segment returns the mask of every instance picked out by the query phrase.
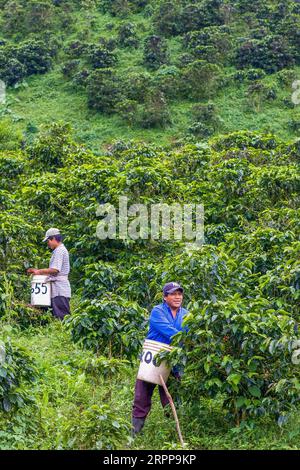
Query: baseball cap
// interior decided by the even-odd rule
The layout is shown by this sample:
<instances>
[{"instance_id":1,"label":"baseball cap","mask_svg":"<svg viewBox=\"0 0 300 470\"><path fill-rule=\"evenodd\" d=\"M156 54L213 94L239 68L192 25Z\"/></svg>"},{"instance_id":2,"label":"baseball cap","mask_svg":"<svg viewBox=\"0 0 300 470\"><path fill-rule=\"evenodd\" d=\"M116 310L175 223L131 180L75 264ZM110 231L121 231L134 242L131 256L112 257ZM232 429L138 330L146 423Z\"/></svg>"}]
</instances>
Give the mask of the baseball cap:
<instances>
[{"instance_id":1,"label":"baseball cap","mask_svg":"<svg viewBox=\"0 0 300 470\"><path fill-rule=\"evenodd\" d=\"M168 282L170 283L166 283L163 288L163 294L166 295L167 295L176 291L177 290L181 290L182 294L184 291L184 290L180 285L179 283L173 282Z\"/></svg>"},{"instance_id":2,"label":"baseball cap","mask_svg":"<svg viewBox=\"0 0 300 470\"><path fill-rule=\"evenodd\" d=\"M59 229L55 228L51 228L49 229L48 229L45 235L45 239L44 237L43 242L47 241L49 237L56 235L59 235L60 233Z\"/></svg>"}]
</instances>

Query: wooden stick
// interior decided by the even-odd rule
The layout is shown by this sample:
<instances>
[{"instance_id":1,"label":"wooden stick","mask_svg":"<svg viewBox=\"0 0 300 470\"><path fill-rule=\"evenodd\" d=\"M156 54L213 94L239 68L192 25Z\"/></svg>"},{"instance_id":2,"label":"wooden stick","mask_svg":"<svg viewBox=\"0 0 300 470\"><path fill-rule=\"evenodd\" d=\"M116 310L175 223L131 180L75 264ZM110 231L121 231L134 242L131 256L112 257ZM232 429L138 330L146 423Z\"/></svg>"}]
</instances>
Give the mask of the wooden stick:
<instances>
[{"instance_id":1,"label":"wooden stick","mask_svg":"<svg viewBox=\"0 0 300 470\"><path fill-rule=\"evenodd\" d=\"M160 379L170 404L174 417L176 423L176 427L180 442L183 447L185 446L183 439L177 414L175 406L172 398L170 394L162 376L163 375L160 375Z\"/></svg>"}]
</instances>

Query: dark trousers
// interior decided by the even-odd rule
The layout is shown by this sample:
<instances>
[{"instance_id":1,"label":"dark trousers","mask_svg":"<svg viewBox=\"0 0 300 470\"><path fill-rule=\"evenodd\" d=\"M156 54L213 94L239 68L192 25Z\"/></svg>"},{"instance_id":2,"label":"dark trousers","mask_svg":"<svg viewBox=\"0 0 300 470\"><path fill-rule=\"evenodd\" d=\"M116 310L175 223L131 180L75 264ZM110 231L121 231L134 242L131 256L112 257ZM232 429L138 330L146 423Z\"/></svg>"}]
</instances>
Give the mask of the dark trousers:
<instances>
[{"instance_id":1,"label":"dark trousers","mask_svg":"<svg viewBox=\"0 0 300 470\"><path fill-rule=\"evenodd\" d=\"M69 305L70 298L69 298L62 296L57 296L51 299L51 306L53 313L54 316L62 320L67 314L70 314L70 303Z\"/></svg>"},{"instance_id":2,"label":"dark trousers","mask_svg":"<svg viewBox=\"0 0 300 470\"><path fill-rule=\"evenodd\" d=\"M135 386L135 393L132 414L133 418L146 418L151 408L151 400L153 393L154 389L157 385L138 379L137 378ZM162 406L165 407L169 402L165 392L162 386L158 385L159 393Z\"/></svg>"}]
</instances>

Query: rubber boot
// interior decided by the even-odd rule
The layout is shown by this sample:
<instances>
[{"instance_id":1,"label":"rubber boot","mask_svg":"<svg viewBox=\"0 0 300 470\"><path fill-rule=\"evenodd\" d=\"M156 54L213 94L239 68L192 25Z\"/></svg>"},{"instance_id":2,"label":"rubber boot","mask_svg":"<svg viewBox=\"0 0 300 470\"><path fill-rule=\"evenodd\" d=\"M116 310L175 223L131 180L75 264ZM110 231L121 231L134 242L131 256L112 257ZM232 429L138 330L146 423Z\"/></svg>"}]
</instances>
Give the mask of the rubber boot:
<instances>
[{"instance_id":1,"label":"rubber boot","mask_svg":"<svg viewBox=\"0 0 300 470\"><path fill-rule=\"evenodd\" d=\"M141 431L143 427L145 422L145 418L137 418L133 417L132 420L132 437L134 437Z\"/></svg>"}]
</instances>

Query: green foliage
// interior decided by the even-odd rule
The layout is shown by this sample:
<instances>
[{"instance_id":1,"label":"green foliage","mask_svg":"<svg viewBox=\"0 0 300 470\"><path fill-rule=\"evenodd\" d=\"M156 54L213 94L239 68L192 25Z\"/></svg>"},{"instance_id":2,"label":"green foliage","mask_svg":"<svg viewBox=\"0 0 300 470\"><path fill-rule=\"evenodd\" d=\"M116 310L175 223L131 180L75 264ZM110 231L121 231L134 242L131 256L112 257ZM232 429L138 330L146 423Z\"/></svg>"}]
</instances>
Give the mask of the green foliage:
<instances>
[{"instance_id":1,"label":"green foliage","mask_svg":"<svg viewBox=\"0 0 300 470\"><path fill-rule=\"evenodd\" d=\"M12 123L7 119L2 119L0 123L0 150L2 155L2 159L6 158L9 159L9 155L13 155L8 151L12 150L16 150L20 148L22 141L22 136L21 132L16 132L13 128ZM9 167L2 167L3 175L6 175L6 171L10 172ZM6 156L2 154L2 150L5 150Z\"/></svg>"},{"instance_id":2,"label":"green foliage","mask_svg":"<svg viewBox=\"0 0 300 470\"><path fill-rule=\"evenodd\" d=\"M117 58L115 54L104 47L103 46L93 45L95 44L91 45L87 48L87 54L88 60L90 63L93 69L97 69L113 67L116 63L117 62Z\"/></svg>"},{"instance_id":3,"label":"green foliage","mask_svg":"<svg viewBox=\"0 0 300 470\"><path fill-rule=\"evenodd\" d=\"M264 70L268 73L273 73L285 68L289 67L295 63L294 55L295 55L294 51L284 38L280 36L267 36L262 39L254 39L246 41L239 49L237 52L236 63L238 67L242 68L249 67L260 68Z\"/></svg>"},{"instance_id":4,"label":"green foliage","mask_svg":"<svg viewBox=\"0 0 300 470\"><path fill-rule=\"evenodd\" d=\"M28 163L21 152L11 151L0 152L1 187L7 187L16 184L19 180L21 175L25 173L28 168ZM10 147L11 143L10 138L16 137L10 133L6 133L6 127L0 127L0 132L2 131L3 140L2 141L4 146ZM8 143L4 141L9 138Z\"/></svg>"},{"instance_id":5,"label":"green foliage","mask_svg":"<svg viewBox=\"0 0 300 470\"><path fill-rule=\"evenodd\" d=\"M180 16L181 10L179 2L175 1L163 0L158 3L156 12L153 18L153 22L159 34L163 34L165 36L174 36L179 34L181 28L180 23Z\"/></svg>"},{"instance_id":6,"label":"green foliage","mask_svg":"<svg viewBox=\"0 0 300 470\"><path fill-rule=\"evenodd\" d=\"M128 440L129 427L127 423L124 419L120 419L119 415L107 405L104 404L100 405L94 405L84 411L78 416L77 420L66 425L64 436L62 440L63 447L66 449L75 449L113 450L122 447Z\"/></svg>"},{"instance_id":7,"label":"green foliage","mask_svg":"<svg viewBox=\"0 0 300 470\"><path fill-rule=\"evenodd\" d=\"M223 21L222 14L220 7L222 6L222 0L215 0L211 1L207 0L203 0L203 1L195 3L196 2L187 2L183 7L180 18L181 28L182 32L187 32L191 31L198 30L206 26L222 24Z\"/></svg>"},{"instance_id":8,"label":"green foliage","mask_svg":"<svg viewBox=\"0 0 300 470\"><path fill-rule=\"evenodd\" d=\"M137 37L137 35L134 24L129 22L124 22L119 26L118 31L118 42L121 47L130 47L137 48L139 45L139 41Z\"/></svg>"},{"instance_id":9,"label":"green foliage","mask_svg":"<svg viewBox=\"0 0 300 470\"><path fill-rule=\"evenodd\" d=\"M217 113L216 106L210 101L207 105L201 104L194 105L192 109L193 116L195 120L189 128L189 132L197 136L204 138L209 136L221 127L222 123Z\"/></svg>"},{"instance_id":10,"label":"green foliage","mask_svg":"<svg viewBox=\"0 0 300 470\"><path fill-rule=\"evenodd\" d=\"M237 423L248 416L253 417L270 413L278 419L299 402L299 383L296 373L296 366L291 362L292 343L296 336L294 330L295 322L286 310L273 308L268 300L244 299L237 294L224 301L206 301L203 307L193 303L187 323L190 332L186 337L180 336L184 349L177 351L183 362L188 361L186 383L191 401L200 395L216 396L217 392L224 395L224 405L235 418Z\"/></svg>"},{"instance_id":11,"label":"green foliage","mask_svg":"<svg viewBox=\"0 0 300 470\"><path fill-rule=\"evenodd\" d=\"M0 341L0 405L2 411L9 412L23 406L32 399L28 387L37 378L37 372L30 356L25 349L13 344L8 340Z\"/></svg>"},{"instance_id":12,"label":"green foliage","mask_svg":"<svg viewBox=\"0 0 300 470\"><path fill-rule=\"evenodd\" d=\"M164 93L167 98L174 99L180 95L180 88L181 74L179 69L175 66L161 66L155 75L153 79L153 83L154 87L157 87L160 91Z\"/></svg>"},{"instance_id":13,"label":"green foliage","mask_svg":"<svg viewBox=\"0 0 300 470\"><path fill-rule=\"evenodd\" d=\"M189 64L183 68L181 80L182 93L185 97L189 98L204 99L211 98L216 92L220 84L221 76L221 69L215 64L210 64L203 60L198 60Z\"/></svg>"},{"instance_id":14,"label":"green foliage","mask_svg":"<svg viewBox=\"0 0 300 470\"><path fill-rule=\"evenodd\" d=\"M111 379L112 374L115 375L121 372L127 372L128 370L127 366L130 364L128 360L123 360L119 358L108 358L104 356L95 356L91 357L88 357L81 361L79 364L85 372L93 377L98 384L100 378L104 377L105 379L109 378Z\"/></svg>"},{"instance_id":15,"label":"green foliage","mask_svg":"<svg viewBox=\"0 0 300 470\"><path fill-rule=\"evenodd\" d=\"M145 39L144 46L144 63L148 69L152 70L156 70L162 65L168 63L169 59L169 55L168 51L167 42L162 37L155 35L151 35Z\"/></svg>"},{"instance_id":16,"label":"green foliage","mask_svg":"<svg viewBox=\"0 0 300 470\"><path fill-rule=\"evenodd\" d=\"M88 78L87 90L88 102L89 107L109 114L114 112L117 104L120 100L121 94L119 81L112 69L97 69L93 72L92 72Z\"/></svg>"},{"instance_id":17,"label":"green foliage","mask_svg":"<svg viewBox=\"0 0 300 470\"><path fill-rule=\"evenodd\" d=\"M174 353L174 362L186 360L180 422L191 446L203 448L250 448L270 446L266 435L272 433L271 446L296 447L283 425L288 413L298 409L299 373L290 360L299 331L299 169L300 143L288 140L297 134L299 118L296 106L291 103L291 83L297 79L299 8L294 2L222 1L106 1L46 2L0 2L3 32L0 44L0 77L11 87L1 111L0 140L0 209L0 312L3 329L8 328L32 349L44 374L37 387L30 387L36 403L1 415L0 448L119 448L126 444L126 420L131 404L136 368L131 370L127 363L135 360L146 331L146 311L161 300L162 284L177 278L185 287L185 306L190 309L190 334L177 339L183 342ZM204 203L205 245L194 251L183 242L146 240L99 240L96 236L98 203L110 203L117 207L119 195L127 195L130 203ZM46 227L60 226L71 255L74 315L61 324L27 305L30 281L24 270L29 266L46 267L50 257L41 241ZM173 448L174 430L155 408L146 425L149 441L135 440L134 447ZM95 148L95 153L74 141L69 124L52 121L59 114L75 125L77 138ZM271 426L269 416L275 416L282 428L280 432ZM229 430L233 419L241 422L240 428ZM105 141L105 156L98 146ZM160 146L134 141L158 142ZM37 132L42 121L49 123ZM230 421L225 421L225 412L229 412ZM293 433L299 426L296 416Z\"/></svg>"},{"instance_id":18,"label":"green foliage","mask_svg":"<svg viewBox=\"0 0 300 470\"><path fill-rule=\"evenodd\" d=\"M8 85L12 85L22 80L26 75L26 67L17 60L17 59L7 56L6 52L0 47L0 75L1 79Z\"/></svg>"},{"instance_id":19,"label":"green foliage","mask_svg":"<svg viewBox=\"0 0 300 470\"><path fill-rule=\"evenodd\" d=\"M25 217L24 218L19 207L19 213L12 210L6 211L2 211L0 215L1 232L0 233L0 271L6 272L9 266L10 272L18 272L28 267L28 262L33 259L37 251L35 244L37 240L37 233L40 228L40 222L36 223L35 231L32 230L32 226Z\"/></svg>"},{"instance_id":20,"label":"green foliage","mask_svg":"<svg viewBox=\"0 0 300 470\"><path fill-rule=\"evenodd\" d=\"M209 26L211 27L206 27L199 31L192 31L183 36L183 46L189 51L198 59L203 59L209 62L217 63L219 64L228 62L232 46L229 28L222 26Z\"/></svg>"},{"instance_id":21,"label":"green foliage","mask_svg":"<svg viewBox=\"0 0 300 470\"><path fill-rule=\"evenodd\" d=\"M163 128L171 124L171 116L166 99L163 92L153 88L148 91L145 98L145 105L142 113L140 117L140 123L142 127L147 128L155 127L159 127Z\"/></svg>"},{"instance_id":22,"label":"green foliage","mask_svg":"<svg viewBox=\"0 0 300 470\"><path fill-rule=\"evenodd\" d=\"M133 302L130 302L122 298L107 294L104 298L83 301L74 312L72 316L65 321L71 331L73 340L83 345L96 351L100 351L115 357L125 357L131 360L136 359L139 350L144 336L145 319L146 311Z\"/></svg>"},{"instance_id":23,"label":"green foliage","mask_svg":"<svg viewBox=\"0 0 300 470\"><path fill-rule=\"evenodd\" d=\"M250 106L254 108L256 112L259 112L263 103L269 101L276 99L277 95L276 89L265 85L262 81L257 80L250 85L249 86L246 94L249 102Z\"/></svg>"},{"instance_id":24,"label":"green foliage","mask_svg":"<svg viewBox=\"0 0 300 470\"><path fill-rule=\"evenodd\" d=\"M86 266L85 269L84 280L84 284L82 294L83 298L87 298L92 299L96 297L100 297L104 294L108 292L114 292L120 284L122 278L122 274L115 268L114 264L100 261L98 263L94 263Z\"/></svg>"},{"instance_id":25,"label":"green foliage","mask_svg":"<svg viewBox=\"0 0 300 470\"><path fill-rule=\"evenodd\" d=\"M100 5L101 9L105 12L109 12L112 16L116 16L125 17L131 12L138 12L148 5L149 0L101 0Z\"/></svg>"},{"instance_id":26,"label":"green foliage","mask_svg":"<svg viewBox=\"0 0 300 470\"><path fill-rule=\"evenodd\" d=\"M53 56L56 52L52 45L47 44L40 40L29 40L20 43L17 47L9 44L0 46L0 77L8 85L12 85L20 81L27 76L35 74L44 74L51 68L52 64Z\"/></svg>"},{"instance_id":27,"label":"green foliage","mask_svg":"<svg viewBox=\"0 0 300 470\"><path fill-rule=\"evenodd\" d=\"M6 34L12 36L23 37L30 34L41 34L46 31L53 30L58 27L66 29L69 28L71 19L68 5L62 5L62 8L54 8L61 6L57 3L55 6L55 2L47 0L43 1L36 0L24 1L17 1L11 0L7 2L6 1L3 10L3 28Z\"/></svg>"},{"instance_id":28,"label":"green foliage","mask_svg":"<svg viewBox=\"0 0 300 470\"><path fill-rule=\"evenodd\" d=\"M125 17L129 14L130 10L130 2L127 0L102 0L101 3L101 8L102 8L104 12L108 12L113 16L118 16Z\"/></svg>"},{"instance_id":29,"label":"green foliage","mask_svg":"<svg viewBox=\"0 0 300 470\"><path fill-rule=\"evenodd\" d=\"M83 146L79 145L72 140L72 135L71 126L67 123L58 122L45 125L41 128L40 133L32 144L28 149L28 153L29 159L33 161L35 166L41 170L45 171L56 172L61 167L65 166L67 167L71 162L84 163L89 160L89 154Z\"/></svg>"},{"instance_id":30,"label":"green foliage","mask_svg":"<svg viewBox=\"0 0 300 470\"><path fill-rule=\"evenodd\" d=\"M13 301L9 307L6 307L4 315L0 318L5 322L14 323L18 325L22 329L26 329L30 327L44 326L49 323L52 317L50 310L45 312L43 310L36 307L32 307L29 305L19 301Z\"/></svg>"},{"instance_id":31,"label":"green foliage","mask_svg":"<svg viewBox=\"0 0 300 470\"><path fill-rule=\"evenodd\" d=\"M25 303L24 300L19 300L20 292L23 299L30 298L30 288L29 290L30 281L28 277L24 274L22 281L19 275L15 274L11 271L8 276L4 273L0 287L0 317L2 322L12 324L18 325L19 328L24 329L34 326L40 326L48 324L52 316L49 310L43 310ZM28 295L23 296L27 289ZM25 275L28 279L24 282Z\"/></svg>"},{"instance_id":32,"label":"green foliage","mask_svg":"<svg viewBox=\"0 0 300 470\"><path fill-rule=\"evenodd\" d=\"M129 72L126 76L122 77L122 91L124 95L126 95L129 100L135 101L139 103L143 103L147 91L151 84L152 78L149 73Z\"/></svg>"}]
</instances>

